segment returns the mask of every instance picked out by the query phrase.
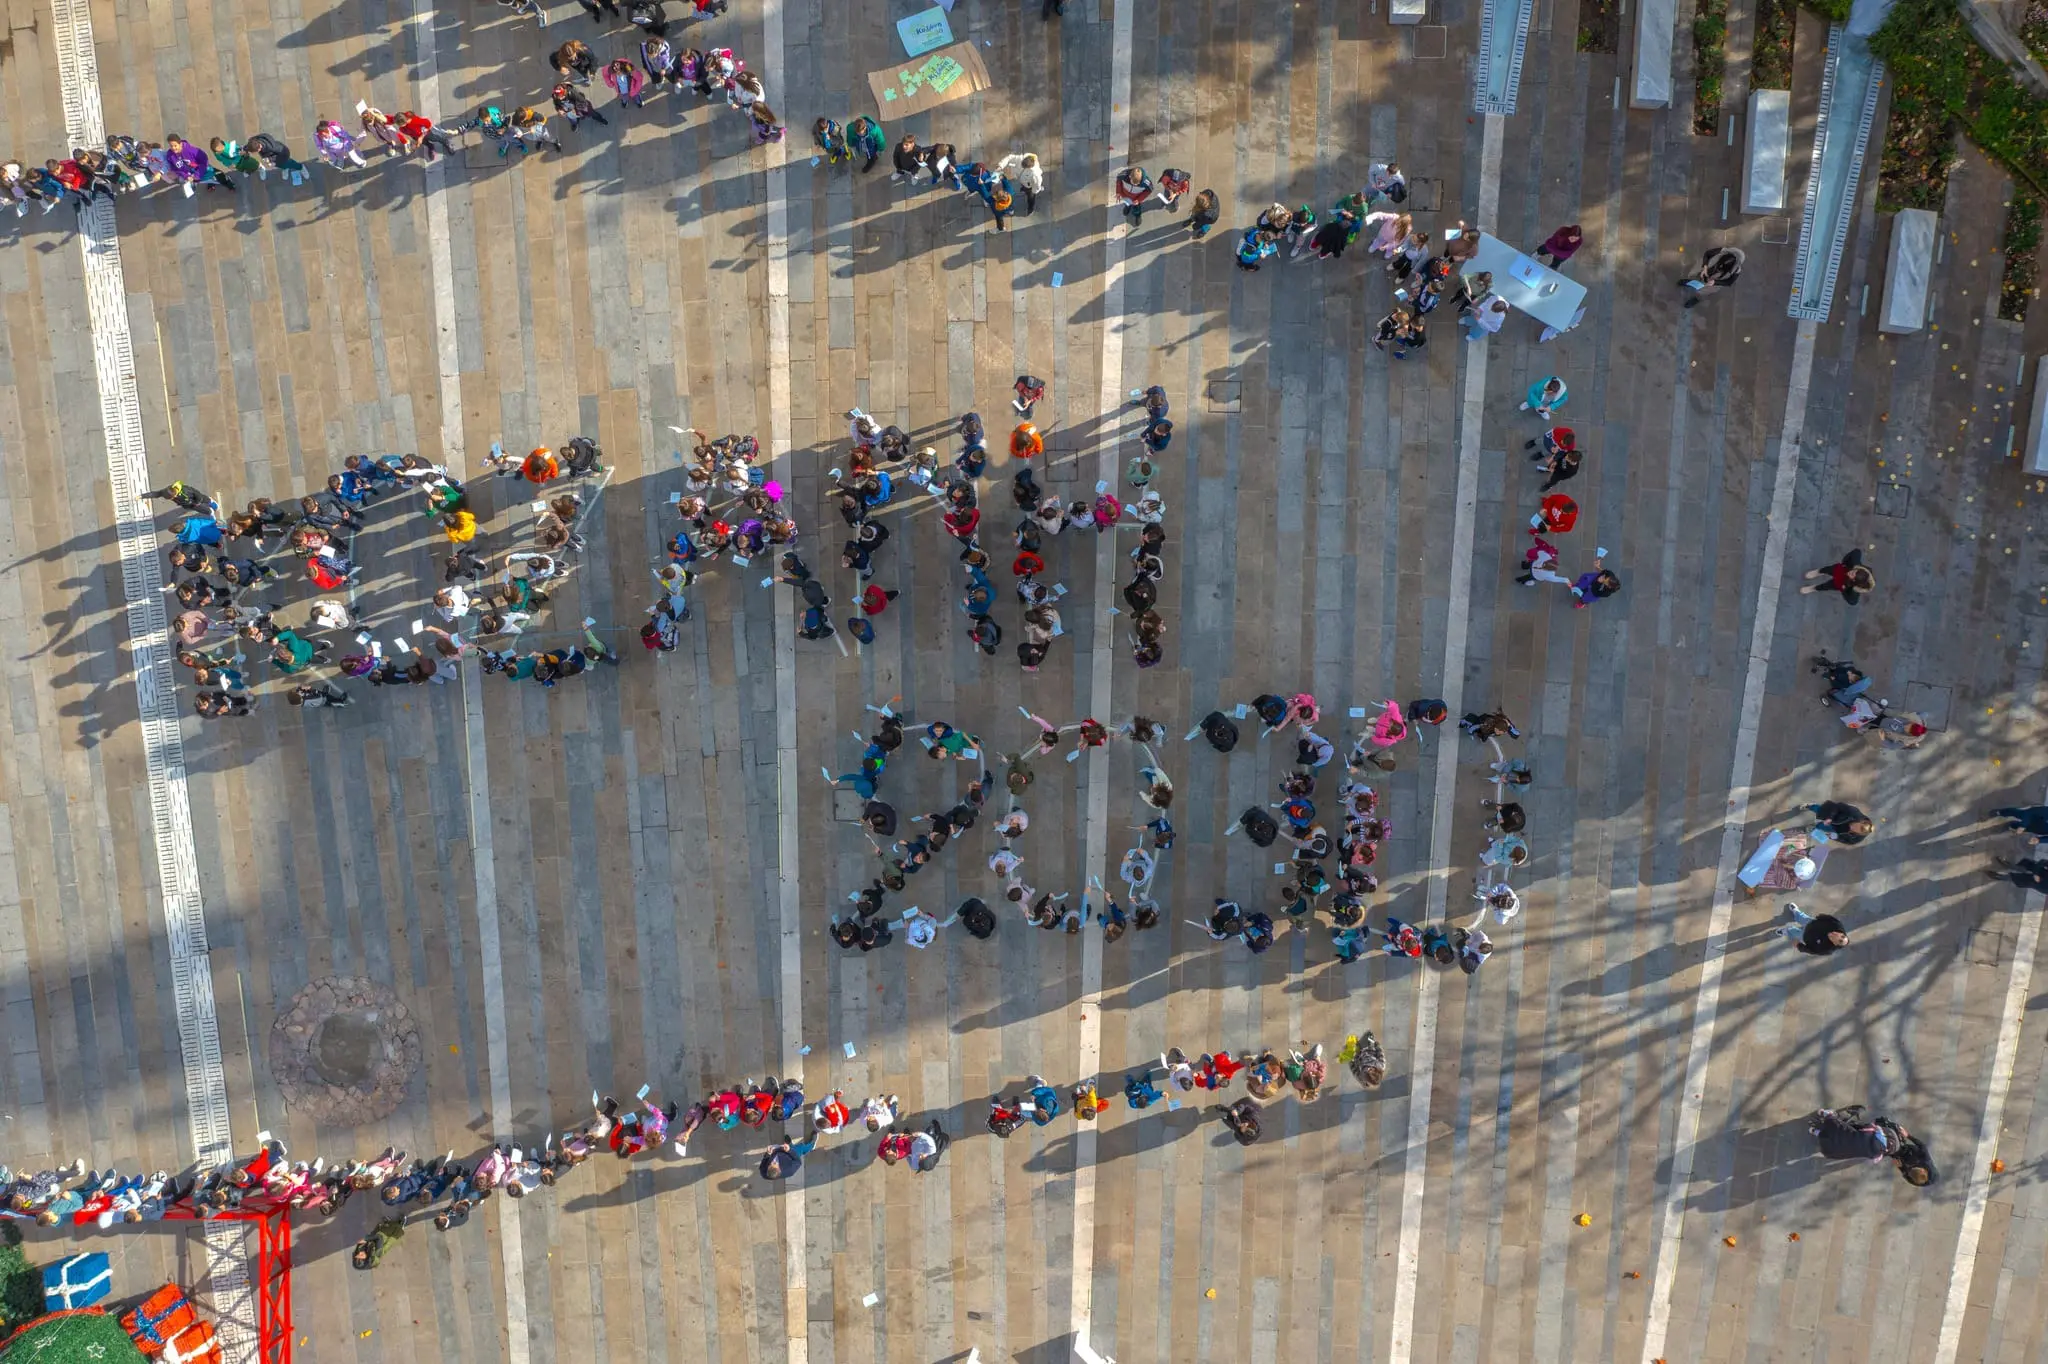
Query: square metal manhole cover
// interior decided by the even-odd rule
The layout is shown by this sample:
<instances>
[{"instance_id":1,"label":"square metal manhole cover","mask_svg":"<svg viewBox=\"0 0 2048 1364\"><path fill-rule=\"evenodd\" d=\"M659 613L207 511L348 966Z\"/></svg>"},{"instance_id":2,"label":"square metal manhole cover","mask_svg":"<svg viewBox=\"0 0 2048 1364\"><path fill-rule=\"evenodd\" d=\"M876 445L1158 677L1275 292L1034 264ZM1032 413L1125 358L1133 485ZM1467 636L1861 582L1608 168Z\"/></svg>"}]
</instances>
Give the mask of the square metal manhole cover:
<instances>
[{"instance_id":1,"label":"square metal manhole cover","mask_svg":"<svg viewBox=\"0 0 2048 1364\"><path fill-rule=\"evenodd\" d=\"M1211 380L1206 388L1210 411L1232 413L1241 411L1241 380Z\"/></svg>"},{"instance_id":2,"label":"square metal manhole cover","mask_svg":"<svg viewBox=\"0 0 2048 1364\"><path fill-rule=\"evenodd\" d=\"M858 792L850 786L834 787L832 807L834 820L838 822L859 822L865 802Z\"/></svg>"},{"instance_id":3,"label":"square metal manhole cover","mask_svg":"<svg viewBox=\"0 0 2048 1364\"><path fill-rule=\"evenodd\" d=\"M1064 433L1056 433L1047 440L1045 477L1048 482L1075 482L1079 476L1083 452L1077 437Z\"/></svg>"},{"instance_id":4,"label":"square metal manhole cover","mask_svg":"<svg viewBox=\"0 0 2048 1364\"><path fill-rule=\"evenodd\" d=\"M2005 945L2003 933L2000 929L1980 926L1966 931L1962 953L1970 964L1999 967L2003 959Z\"/></svg>"},{"instance_id":5,"label":"square metal manhole cover","mask_svg":"<svg viewBox=\"0 0 2048 1364\"><path fill-rule=\"evenodd\" d=\"M1922 714L1929 729L1935 732L1944 732L1948 727L1953 688L1912 681L1907 684L1904 699L1904 709Z\"/></svg>"},{"instance_id":6,"label":"square metal manhole cover","mask_svg":"<svg viewBox=\"0 0 2048 1364\"><path fill-rule=\"evenodd\" d=\"M1761 241L1767 244L1785 244L1790 241L1791 227L1791 219L1787 216L1771 216L1763 219L1761 226Z\"/></svg>"},{"instance_id":7,"label":"square metal manhole cover","mask_svg":"<svg viewBox=\"0 0 2048 1364\"><path fill-rule=\"evenodd\" d=\"M1909 513L1912 497L1912 491L1909 485L1893 482L1879 484L1875 497L1874 509L1879 516L1903 519Z\"/></svg>"},{"instance_id":8,"label":"square metal manhole cover","mask_svg":"<svg viewBox=\"0 0 2048 1364\"><path fill-rule=\"evenodd\" d=\"M1410 180L1408 200L1399 207L1411 213L1434 213L1442 210L1444 188L1441 179L1426 177L1418 177Z\"/></svg>"},{"instance_id":9,"label":"square metal manhole cover","mask_svg":"<svg viewBox=\"0 0 2048 1364\"><path fill-rule=\"evenodd\" d=\"M1419 60L1442 60L1447 54L1447 25L1418 25L1412 29L1412 56Z\"/></svg>"}]
</instances>

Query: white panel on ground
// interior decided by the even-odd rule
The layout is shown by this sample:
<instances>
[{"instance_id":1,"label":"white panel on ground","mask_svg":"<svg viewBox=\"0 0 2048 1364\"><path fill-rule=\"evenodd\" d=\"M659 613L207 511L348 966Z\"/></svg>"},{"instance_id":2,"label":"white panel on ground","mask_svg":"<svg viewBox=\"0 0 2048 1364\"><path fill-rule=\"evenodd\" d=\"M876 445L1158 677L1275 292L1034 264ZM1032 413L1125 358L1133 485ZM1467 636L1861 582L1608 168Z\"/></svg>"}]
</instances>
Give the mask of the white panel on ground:
<instances>
[{"instance_id":1,"label":"white panel on ground","mask_svg":"<svg viewBox=\"0 0 2048 1364\"><path fill-rule=\"evenodd\" d=\"M1744 214L1782 214L1787 204L1786 164L1789 146L1789 90L1754 90L1748 100L1741 207Z\"/></svg>"},{"instance_id":2,"label":"white panel on ground","mask_svg":"<svg viewBox=\"0 0 2048 1364\"><path fill-rule=\"evenodd\" d=\"M1672 67L1676 9L1675 0L1640 0L1636 14L1634 63L1630 103L1633 108L1661 108L1670 106L1672 98Z\"/></svg>"},{"instance_id":3,"label":"white panel on ground","mask_svg":"<svg viewBox=\"0 0 2048 1364\"><path fill-rule=\"evenodd\" d=\"M1926 319L1938 217L1931 211L1908 209L1896 214L1887 256L1884 293L1879 320L1880 333L1903 334L1921 330Z\"/></svg>"},{"instance_id":4,"label":"white panel on ground","mask_svg":"<svg viewBox=\"0 0 2048 1364\"><path fill-rule=\"evenodd\" d=\"M2025 451L2025 467L2028 473L2048 473L2048 354L2037 358L2034 380L2034 395Z\"/></svg>"}]
</instances>

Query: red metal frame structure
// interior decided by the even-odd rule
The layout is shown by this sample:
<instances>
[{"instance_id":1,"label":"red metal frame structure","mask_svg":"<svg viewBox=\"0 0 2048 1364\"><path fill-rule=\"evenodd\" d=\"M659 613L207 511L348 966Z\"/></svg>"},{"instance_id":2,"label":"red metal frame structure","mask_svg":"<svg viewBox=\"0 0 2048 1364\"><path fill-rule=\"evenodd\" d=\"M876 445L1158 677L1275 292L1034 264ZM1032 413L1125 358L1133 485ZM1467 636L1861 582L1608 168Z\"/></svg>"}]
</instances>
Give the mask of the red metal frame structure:
<instances>
[{"instance_id":1,"label":"red metal frame structure","mask_svg":"<svg viewBox=\"0 0 2048 1364\"><path fill-rule=\"evenodd\" d=\"M291 1273L293 1260L290 1207L261 1200L249 1200L259 1204L216 1213L211 1220L257 1224L258 1250L256 1266L257 1332L261 1364L290 1364L293 1358ZM189 1207L166 1210L165 1220L199 1220Z\"/></svg>"}]
</instances>

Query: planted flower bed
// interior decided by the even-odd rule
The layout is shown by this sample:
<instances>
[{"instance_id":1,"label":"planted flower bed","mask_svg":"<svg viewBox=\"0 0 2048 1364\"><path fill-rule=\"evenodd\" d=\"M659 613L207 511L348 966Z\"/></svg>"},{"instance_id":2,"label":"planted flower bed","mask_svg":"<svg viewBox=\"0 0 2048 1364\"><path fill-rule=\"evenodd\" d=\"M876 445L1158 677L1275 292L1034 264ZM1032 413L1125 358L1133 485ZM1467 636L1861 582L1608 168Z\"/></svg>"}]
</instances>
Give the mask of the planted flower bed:
<instances>
[{"instance_id":1,"label":"planted flower bed","mask_svg":"<svg viewBox=\"0 0 2048 1364\"><path fill-rule=\"evenodd\" d=\"M1787 90L1791 88L1793 53L1796 18L1793 0L1759 0L1756 14L1751 77L1752 89Z\"/></svg>"},{"instance_id":2,"label":"planted flower bed","mask_svg":"<svg viewBox=\"0 0 2048 1364\"><path fill-rule=\"evenodd\" d=\"M1951 0L1899 0L1869 45L1889 66L1894 130L1901 132L1901 146L1895 154L1888 135L1879 193L1885 195L1885 174L1892 176L1892 206L1941 207L1938 193L1931 204L1923 202L1937 180L1945 191L1953 131L1958 127L2037 199L2048 198L2048 105L2021 88L2000 63L1989 60L1975 42Z\"/></svg>"},{"instance_id":3,"label":"planted flower bed","mask_svg":"<svg viewBox=\"0 0 2048 1364\"><path fill-rule=\"evenodd\" d=\"M1587 53L1614 54L1618 52L1621 32L1620 0L1580 0L1576 51Z\"/></svg>"},{"instance_id":4,"label":"planted flower bed","mask_svg":"<svg viewBox=\"0 0 2048 1364\"><path fill-rule=\"evenodd\" d=\"M1923 91L1893 81L1890 108L1880 160L1878 187L1878 209L1886 213L1911 208L1940 212L1945 203L1948 179L1960 159L1955 146L1960 123Z\"/></svg>"},{"instance_id":5,"label":"planted flower bed","mask_svg":"<svg viewBox=\"0 0 2048 1364\"><path fill-rule=\"evenodd\" d=\"M2009 321L2024 321L2035 290L2037 260L2041 239L2042 203L2029 194L2016 193L2008 207L2002 246L2004 260L1998 316Z\"/></svg>"},{"instance_id":6,"label":"planted flower bed","mask_svg":"<svg viewBox=\"0 0 2048 1364\"><path fill-rule=\"evenodd\" d=\"M1726 0L1700 0L1692 26L1695 76L1693 130L1696 135L1713 136L1719 133L1723 76L1725 71L1725 43L1727 35Z\"/></svg>"}]
</instances>

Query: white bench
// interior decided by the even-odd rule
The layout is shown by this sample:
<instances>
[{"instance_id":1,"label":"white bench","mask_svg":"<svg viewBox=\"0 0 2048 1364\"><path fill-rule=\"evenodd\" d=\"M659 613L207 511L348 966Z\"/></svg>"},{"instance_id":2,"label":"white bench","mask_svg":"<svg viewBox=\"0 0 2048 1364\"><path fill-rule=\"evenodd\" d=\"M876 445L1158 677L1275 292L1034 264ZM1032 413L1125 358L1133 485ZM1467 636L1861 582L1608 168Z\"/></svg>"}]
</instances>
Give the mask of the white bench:
<instances>
[{"instance_id":1,"label":"white bench","mask_svg":"<svg viewBox=\"0 0 2048 1364\"><path fill-rule=\"evenodd\" d=\"M1789 143L1789 90L1754 90L1749 96L1740 212L1747 214L1782 214L1787 204L1786 165Z\"/></svg>"},{"instance_id":2,"label":"white bench","mask_svg":"<svg viewBox=\"0 0 2048 1364\"><path fill-rule=\"evenodd\" d=\"M2024 451L2026 472L2034 474L2048 473L2048 354L2036 360L2031 421L2027 430L2027 444Z\"/></svg>"},{"instance_id":3,"label":"white bench","mask_svg":"<svg viewBox=\"0 0 2048 1364\"><path fill-rule=\"evenodd\" d=\"M1390 24L1401 25L1412 25L1424 22L1427 10L1427 0L1389 0L1388 16Z\"/></svg>"},{"instance_id":4,"label":"white bench","mask_svg":"<svg viewBox=\"0 0 2048 1364\"><path fill-rule=\"evenodd\" d=\"M1672 71L1676 10L1675 0L1639 0L1635 26L1635 47L1630 104L1633 108L1664 108L1670 105L1672 98Z\"/></svg>"},{"instance_id":5,"label":"white bench","mask_svg":"<svg viewBox=\"0 0 2048 1364\"><path fill-rule=\"evenodd\" d=\"M1907 334L1923 329L1927 313L1938 216L1931 211L1906 209L1895 216L1887 258L1884 290L1879 319L1879 332L1887 334Z\"/></svg>"}]
</instances>

